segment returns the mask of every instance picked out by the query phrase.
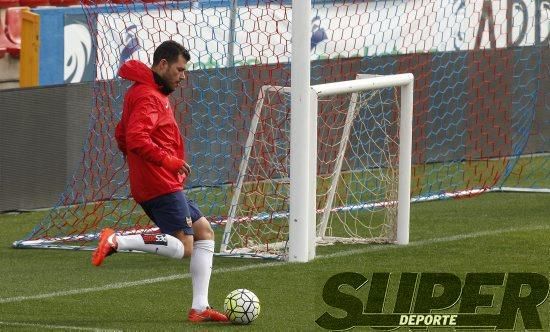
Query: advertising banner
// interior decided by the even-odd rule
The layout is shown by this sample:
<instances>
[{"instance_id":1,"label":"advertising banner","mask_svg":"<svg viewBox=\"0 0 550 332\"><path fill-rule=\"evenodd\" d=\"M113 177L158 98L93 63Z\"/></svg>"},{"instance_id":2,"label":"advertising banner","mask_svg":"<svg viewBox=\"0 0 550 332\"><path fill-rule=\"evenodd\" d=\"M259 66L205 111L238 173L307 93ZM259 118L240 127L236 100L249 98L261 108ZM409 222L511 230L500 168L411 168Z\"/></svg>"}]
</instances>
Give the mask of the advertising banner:
<instances>
[{"instance_id":1,"label":"advertising banner","mask_svg":"<svg viewBox=\"0 0 550 332\"><path fill-rule=\"evenodd\" d=\"M315 5L312 11L311 60L339 58L469 50L489 48L502 48L510 46L527 46L548 41L550 4L548 0L477 1L469 0L432 0L412 1L395 0L391 1L373 1L336 6L329 4ZM231 12L229 7L208 7L197 6L184 9L136 11L128 13L107 13L98 15L98 79L113 79L121 62L131 58L150 63L152 50L161 42L170 38L180 42L190 50L193 59L191 69L225 67L229 62L238 65L285 63L290 61L292 9L290 5L269 4L258 7L239 7L236 14L234 40L232 44L229 29L231 25Z\"/></svg>"}]
</instances>

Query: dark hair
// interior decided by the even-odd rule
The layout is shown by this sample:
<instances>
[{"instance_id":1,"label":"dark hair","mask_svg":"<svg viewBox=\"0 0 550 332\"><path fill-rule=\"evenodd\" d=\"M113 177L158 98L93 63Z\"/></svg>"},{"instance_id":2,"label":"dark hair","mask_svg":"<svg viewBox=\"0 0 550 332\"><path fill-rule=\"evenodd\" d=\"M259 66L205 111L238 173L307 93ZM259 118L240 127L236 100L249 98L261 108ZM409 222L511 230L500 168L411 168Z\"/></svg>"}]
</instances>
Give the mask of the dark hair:
<instances>
[{"instance_id":1,"label":"dark hair","mask_svg":"<svg viewBox=\"0 0 550 332\"><path fill-rule=\"evenodd\" d=\"M183 46L177 42L170 40L163 42L158 46L154 52L153 59L153 65L157 65L162 59L166 59L170 65L171 64L177 61L180 54L186 61L190 61L190 54L188 50Z\"/></svg>"}]
</instances>

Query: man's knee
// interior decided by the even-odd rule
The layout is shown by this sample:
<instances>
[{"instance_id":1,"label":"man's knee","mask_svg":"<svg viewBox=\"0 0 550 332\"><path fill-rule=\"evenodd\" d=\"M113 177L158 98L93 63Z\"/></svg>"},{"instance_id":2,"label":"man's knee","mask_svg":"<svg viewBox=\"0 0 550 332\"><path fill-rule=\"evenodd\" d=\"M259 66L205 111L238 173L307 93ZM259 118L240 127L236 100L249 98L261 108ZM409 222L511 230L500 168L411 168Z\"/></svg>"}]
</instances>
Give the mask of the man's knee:
<instances>
[{"instance_id":1,"label":"man's knee","mask_svg":"<svg viewBox=\"0 0 550 332\"><path fill-rule=\"evenodd\" d=\"M202 217L193 224L194 238L195 241L200 240L214 240L214 232L211 227L210 224L205 217Z\"/></svg>"}]
</instances>

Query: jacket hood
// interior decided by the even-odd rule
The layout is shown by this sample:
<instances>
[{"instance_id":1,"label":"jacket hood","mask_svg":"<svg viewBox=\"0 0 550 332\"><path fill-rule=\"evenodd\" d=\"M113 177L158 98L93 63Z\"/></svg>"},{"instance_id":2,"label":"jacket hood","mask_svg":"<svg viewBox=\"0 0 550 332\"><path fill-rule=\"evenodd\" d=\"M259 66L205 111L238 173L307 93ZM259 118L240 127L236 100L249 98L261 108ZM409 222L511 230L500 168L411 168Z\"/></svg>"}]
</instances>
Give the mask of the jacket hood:
<instances>
[{"instance_id":1,"label":"jacket hood","mask_svg":"<svg viewBox=\"0 0 550 332\"><path fill-rule=\"evenodd\" d=\"M158 86L155 82L152 70L146 65L140 61L136 60L128 60L119 68L118 74L121 78L132 81L140 83L146 84L153 87L158 88Z\"/></svg>"}]
</instances>

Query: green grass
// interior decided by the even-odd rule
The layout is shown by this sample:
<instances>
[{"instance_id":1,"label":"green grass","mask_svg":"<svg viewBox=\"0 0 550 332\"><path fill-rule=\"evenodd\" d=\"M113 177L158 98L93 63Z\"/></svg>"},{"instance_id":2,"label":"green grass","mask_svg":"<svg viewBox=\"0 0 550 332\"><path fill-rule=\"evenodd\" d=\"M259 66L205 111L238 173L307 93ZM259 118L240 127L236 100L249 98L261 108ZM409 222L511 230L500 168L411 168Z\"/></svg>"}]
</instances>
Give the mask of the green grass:
<instances>
[{"instance_id":1,"label":"green grass","mask_svg":"<svg viewBox=\"0 0 550 332\"><path fill-rule=\"evenodd\" d=\"M19 331L56 330L45 325L137 331L214 331L218 330L281 331L298 331L321 330L314 322L328 307L322 303L321 294L325 281L334 274L348 271L369 274L375 272L448 272L463 275L468 272L538 272L550 277L550 196L546 194L491 193L468 199L442 201L413 204L411 214L411 244L407 246L369 245L337 245L317 248L317 260L303 264L277 263L259 260L215 257L209 300L213 306L221 308L224 296L233 289L245 287L254 291L260 299L262 307L260 317L250 326L191 325L184 319L191 302L191 280L183 276L189 271L188 260L182 262L148 254L118 254L111 257L99 268L91 267L89 251L12 249L11 244L25 235L45 216L46 212L14 215L0 215L1 238L0 253L0 330ZM174 275L177 279L106 290L95 289L99 287ZM7 302L8 298L32 296L94 287L92 291ZM539 310L546 329L550 328L550 299ZM8 325L9 322L38 325ZM516 330L521 330L520 319Z\"/></svg>"}]
</instances>

